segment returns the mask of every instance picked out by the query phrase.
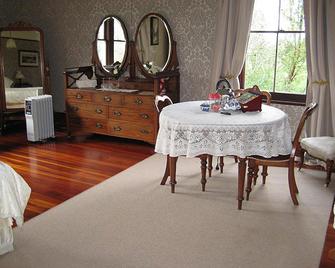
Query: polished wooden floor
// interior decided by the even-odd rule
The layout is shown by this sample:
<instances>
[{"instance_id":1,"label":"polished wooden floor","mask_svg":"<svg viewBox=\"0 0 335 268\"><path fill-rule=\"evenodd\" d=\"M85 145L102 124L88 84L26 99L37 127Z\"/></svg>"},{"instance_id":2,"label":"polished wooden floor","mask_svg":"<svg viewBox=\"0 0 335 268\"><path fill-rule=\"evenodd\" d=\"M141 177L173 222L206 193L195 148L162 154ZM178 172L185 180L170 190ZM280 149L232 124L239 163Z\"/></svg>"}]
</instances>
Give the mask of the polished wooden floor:
<instances>
[{"instance_id":1,"label":"polished wooden floor","mask_svg":"<svg viewBox=\"0 0 335 268\"><path fill-rule=\"evenodd\" d=\"M30 185L32 192L28 205L25 211L25 219L26 221L63 202L68 199L105 180L148 157L154 153L154 147L147 143L98 135L68 139L64 130L61 130L56 133L56 139L43 143L32 143L27 141L26 136L25 127L19 127L8 131L2 136L0 136L0 160L12 166L26 181ZM321 268L335 267L335 263L329 254L330 250L335 248L335 232L332 226L333 222L333 214L331 213L322 256L320 263Z\"/></svg>"},{"instance_id":2,"label":"polished wooden floor","mask_svg":"<svg viewBox=\"0 0 335 268\"><path fill-rule=\"evenodd\" d=\"M327 230L324 245L323 252L321 257L320 264L319 268L334 268L335 266L335 238L334 219L334 214L331 206L331 209L328 226L327 225Z\"/></svg>"},{"instance_id":3,"label":"polished wooden floor","mask_svg":"<svg viewBox=\"0 0 335 268\"><path fill-rule=\"evenodd\" d=\"M154 150L153 146L143 142L138 142L130 140L97 135L72 139L67 138L64 131L56 132L56 139L43 143L31 143L27 141L25 130L23 127L21 131L9 130L4 135L0 137L0 160L8 164L16 170L26 181L32 189L32 193L27 207L25 213L25 220L28 220L103 181L122 171L153 154Z\"/></svg>"}]
</instances>

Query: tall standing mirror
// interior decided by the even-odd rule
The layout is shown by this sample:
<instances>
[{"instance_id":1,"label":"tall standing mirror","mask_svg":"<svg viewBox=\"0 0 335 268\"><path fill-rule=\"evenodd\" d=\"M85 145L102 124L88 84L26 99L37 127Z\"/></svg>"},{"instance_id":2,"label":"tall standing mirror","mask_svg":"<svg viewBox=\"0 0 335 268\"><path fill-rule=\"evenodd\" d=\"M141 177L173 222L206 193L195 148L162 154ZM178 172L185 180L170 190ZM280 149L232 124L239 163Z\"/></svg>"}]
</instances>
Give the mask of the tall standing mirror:
<instances>
[{"instance_id":1,"label":"tall standing mirror","mask_svg":"<svg viewBox=\"0 0 335 268\"><path fill-rule=\"evenodd\" d=\"M48 92L44 58L44 39L42 30L29 24L19 22L0 29L0 91L1 99L0 103L1 107L1 132L4 128L9 118L13 118L15 114L23 114L24 106L24 102L27 97L37 96Z\"/></svg>"},{"instance_id":2,"label":"tall standing mirror","mask_svg":"<svg viewBox=\"0 0 335 268\"><path fill-rule=\"evenodd\" d=\"M95 46L95 63L103 73L106 76L118 77L122 72L126 61L128 48L128 37L126 29L121 19L115 16L108 16L103 19L99 25L96 33Z\"/></svg>"},{"instance_id":3,"label":"tall standing mirror","mask_svg":"<svg viewBox=\"0 0 335 268\"><path fill-rule=\"evenodd\" d=\"M160 14L150 13L143 18L140 22L137 29L135 39L135 43L137 55L139 61L141 70L146 74L153 75L157 73L165 70L171 58L172 48L172 33L169 26L167 22Z\"/></svg>"}]
</instances>

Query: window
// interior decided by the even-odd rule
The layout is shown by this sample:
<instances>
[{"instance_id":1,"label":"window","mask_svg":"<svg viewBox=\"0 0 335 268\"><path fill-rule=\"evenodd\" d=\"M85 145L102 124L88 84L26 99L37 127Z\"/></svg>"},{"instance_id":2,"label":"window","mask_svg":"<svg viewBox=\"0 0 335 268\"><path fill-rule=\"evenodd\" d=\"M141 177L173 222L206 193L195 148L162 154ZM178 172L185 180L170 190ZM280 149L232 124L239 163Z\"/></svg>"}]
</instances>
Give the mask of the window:
<instances>
[{"instance_id":1,"label":"window","mask_svg":"<svg viewBox=\"0 0 335 268\"><path fill-rule=\"evenodd\" d=\"M117 62L122 63L124 55L126 48L126 41L122 27L120 21L109 17L100 25L98 32L97 49L100 60L104 68L108 69L113 63Z\"/></svg>"},{"instance_id":2,"label":"window","mask_svg":"<svg viewBox=\"0 0 335 268\"><path fill-rule=\"evenodd\" d=\"M307 82L306 55L305 42L305 28L304 23L303 0L255 0L251 29L248 46L244 72L245 74L245 87L251 87L257 84L261 89L271 92L274 100L278 100L296 102L304 102L305 98Z\"/></svg>"}]
</instances>

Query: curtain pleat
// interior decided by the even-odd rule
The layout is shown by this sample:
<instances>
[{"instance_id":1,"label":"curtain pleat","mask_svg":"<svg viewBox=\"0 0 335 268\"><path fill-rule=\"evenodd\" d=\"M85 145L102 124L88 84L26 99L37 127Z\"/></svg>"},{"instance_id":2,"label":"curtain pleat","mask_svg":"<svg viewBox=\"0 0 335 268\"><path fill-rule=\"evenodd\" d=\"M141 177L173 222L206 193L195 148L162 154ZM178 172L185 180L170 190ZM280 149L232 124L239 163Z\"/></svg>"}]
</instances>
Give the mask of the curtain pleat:
<instances>
[{"instance_id":1,"label":"curtain pleat","mask_svg":"<svg viewBox=\"0 0 335 268\"><path fill-rule=\"evenodd\" d=\"M307 64L308 79L307 98L307 103L316 101L319 105L317 110L306 123L306 132L307 136L334 136L335 132L335 54L334 50L335 44L335 0L304 0L305 25L306 31L306 42Z\"/></svg>"},{"instance_id":2,"label":"curtain pleat","mask_svg":"<svg viewBox=\"0 0 335 268\"><path fill-rule=\"evenodd\" d=\"M233 89L239 88L238 76L242 69L244 63L250 29L253 11L254 0L222 0L217 2L219 3L217 16L215 48L213 56L213 61L211 78L210 83L211 88L215 89L216 82L221 78L226 78L230 83Z\"/></svg>"}]
</instances>

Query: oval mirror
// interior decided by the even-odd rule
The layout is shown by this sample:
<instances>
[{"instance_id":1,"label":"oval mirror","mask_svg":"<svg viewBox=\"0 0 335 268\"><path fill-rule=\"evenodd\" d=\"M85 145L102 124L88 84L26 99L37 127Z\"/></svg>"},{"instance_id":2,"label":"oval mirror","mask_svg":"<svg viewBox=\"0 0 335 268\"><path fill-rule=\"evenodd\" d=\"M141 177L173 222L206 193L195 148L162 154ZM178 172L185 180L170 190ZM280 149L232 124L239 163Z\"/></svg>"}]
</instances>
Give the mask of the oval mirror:
<instances>
[{"instance_id":1,"label":"oval mirror","mask_svg":"<svg viewBox=\"0 0 335 268\"><path fill-rule=\"evenodd\" d=\"M152 13L145 16L141 21L137 29L135 40L137 55L138 59L140 63L140 67L145 73L150 74L155 74L165 70L169 62L171 57L172 39L172 34L169 26L167 22L161 15Z\"/></svg>"},{"instance_id":2,"label":"oval mirror","mask_svg":"<svg viewBox=\"0 0 335 268\"><path fill-rule=\"evenodd\" d=\"M103 72L108 75L115 76L119 75L125 63L127 56L128 40L128 36L124 24L118 17L114 16L106 16L99 25L96 35L96 53L98 61L97 63Z\"/></svg>"}]
</instances>

